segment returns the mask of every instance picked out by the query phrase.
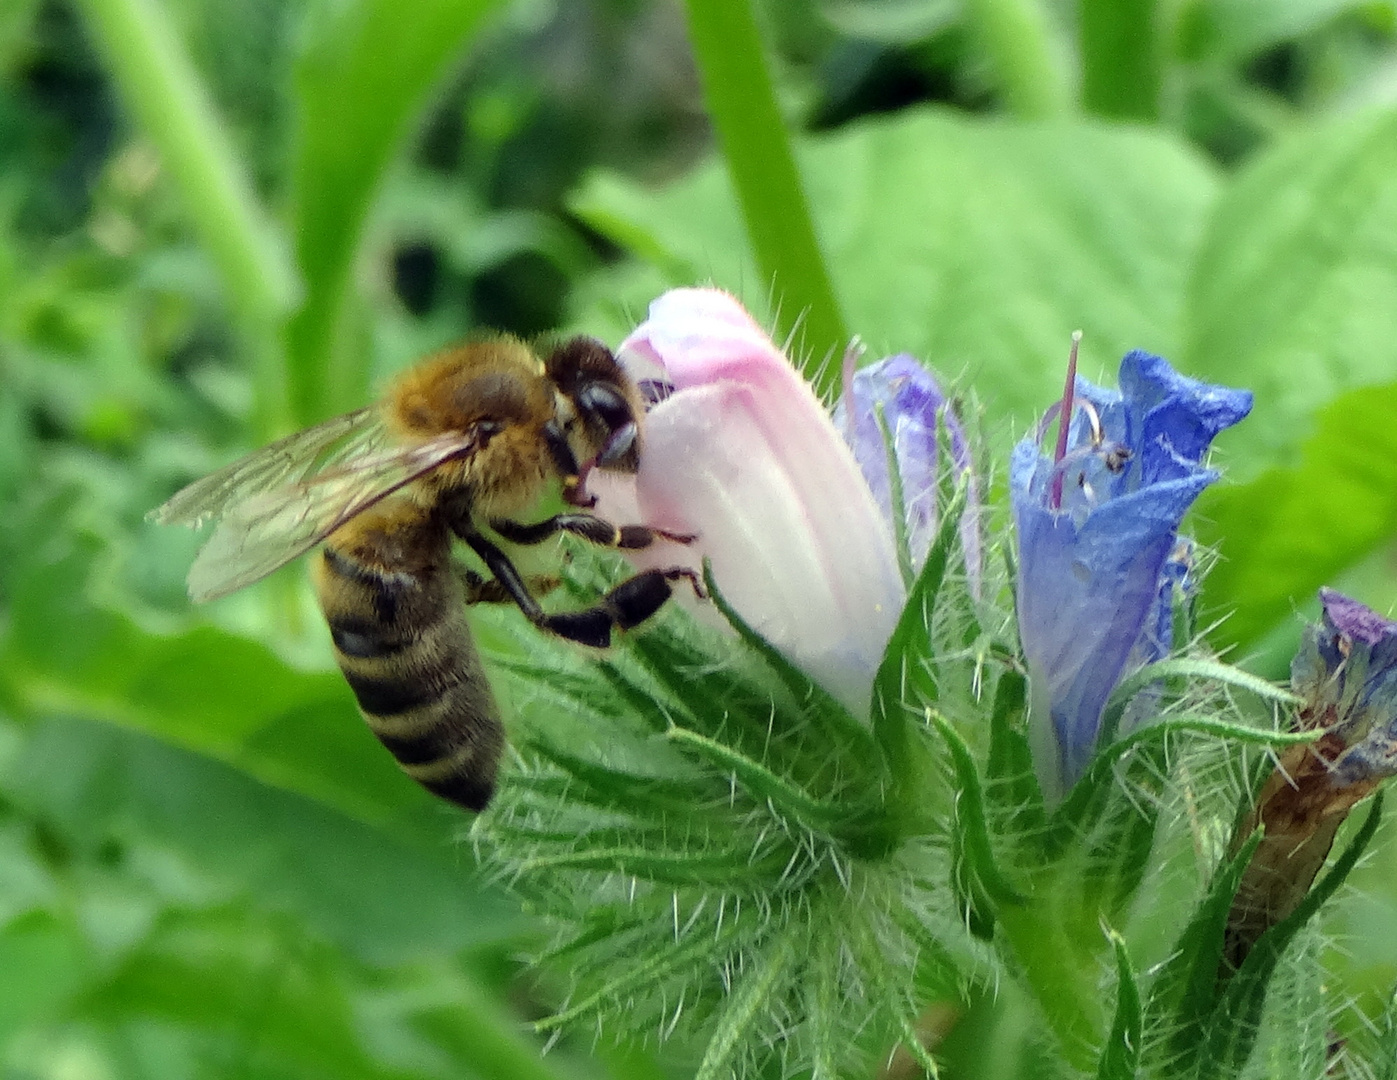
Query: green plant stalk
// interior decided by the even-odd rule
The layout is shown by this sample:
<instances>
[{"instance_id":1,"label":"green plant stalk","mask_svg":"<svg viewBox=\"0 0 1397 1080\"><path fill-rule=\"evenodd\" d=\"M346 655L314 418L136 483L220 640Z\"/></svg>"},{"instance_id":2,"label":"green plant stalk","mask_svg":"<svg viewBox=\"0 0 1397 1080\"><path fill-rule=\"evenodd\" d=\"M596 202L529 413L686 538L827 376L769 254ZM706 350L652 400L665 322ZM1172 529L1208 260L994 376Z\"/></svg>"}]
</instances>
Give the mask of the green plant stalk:
<instances>
[{"instance_id":1,"label":"green plant stalk","mask_svg":"<svg viewBox=\"0 0 1397 1080\"><path fill-rule=\"evenodd\" d=\"M1106 1019L1100 1008L1100 960L1095 954L1085 955L1068 931L1074 914L1055 901L1053 880L1040 881L1033 902L1022 906L1000 904L996 910L999 926L1023 976L1023 987L1035 999L1065 1058L1077 1069L1094 1069L1096 1050L1102 1041Z\"/></svg>"},{"instance_id":2,"label":"green plant stalk","mask_svg":"<svg viewBox=\"0 0 1397 1080\"><path fill-rule=\"evenodd\" d=\"M822 254L788 137L777 103L761 40L749 0L686 0L691 43L702 75L706 102L727 164L761 277L773 287L778 331L788 336L799 330L804 337L797 361L823 398L837 393L840 372L837 361L850 340Z\"/></svg>"},{"instance_id":3,"label":"green plant stalk","mask_svg":"<svg viewBox=\"0 0 1397 1080\"><path fill-rule=\"evenodd\" d=\"M269 435L282 426L286 416L283 359L279 343L280 324L296 301L300 285L283 240L264 212L198 74L159 4L153 0L80 0L89 26L105 55L128 108L157 150L163 165L179 189L195 229L221 274L233 312L253 359L258 435Z\"/></svg>"},{"instance_id":4,"label":"green plant stalk","mask_svg":"<svg viewBox=\"0 0 1397 1080\"><path fill-rule=\"evenodd\" d=\"M383 184L435 92L489 15L503 5L501 0L356 0L352 3L314 5L316 17L309 20L296 61L292 89L297 131L290 163L290 214L296 259L306 280L306 299L285 327L289 394L295 422L306 425L364 404L371 385L368 359L369 311L360 296L357 270Z\"/></svg>"},{"instance_id":5,"label":"green plant stalk","mask_svg":"<svg viewBox=\"0 0 1397 1080\"><path fill-rule=\"evenodd\" d=\"M1024 119L1047 119L1067 115L1072 109L1072 95L1063 61L1057 54L1048 14L1041 0L969 0L965 11L991 63L1004 103L1013 114Z\"/></svg>"},{"instance_id":6,"label":"green plant stalk","mask_svg":"<svg viewBox=\"0 0 1397 1080\"><path fill-rule=\"evenodd\" d=\"M1081 100L1084 108L1099 115L1117 119L1157 120L1162 77L1157 7L1153 0L1079 0L1079 39L1082 68Z\"/></svg>"}]
</instances>

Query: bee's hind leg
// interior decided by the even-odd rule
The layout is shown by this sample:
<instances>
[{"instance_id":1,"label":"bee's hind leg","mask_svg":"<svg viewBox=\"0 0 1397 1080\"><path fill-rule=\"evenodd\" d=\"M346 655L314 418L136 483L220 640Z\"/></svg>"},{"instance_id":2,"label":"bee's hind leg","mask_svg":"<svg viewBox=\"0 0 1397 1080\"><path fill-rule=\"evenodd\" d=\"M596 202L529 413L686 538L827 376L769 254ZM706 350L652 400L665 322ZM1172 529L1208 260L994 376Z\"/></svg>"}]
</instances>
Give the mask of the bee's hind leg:
<instances>
[{"instance_id":1,"label":"bee's hind leg","mask_svg":"<svg viewBox=\"0 0 1397 1080\"><path fill-rule=\"evenodd\" d=\"M473 531L465 531L461 536L481 558L494 576L496 584L512 598L527 618L535 625L573 641L596 647L609 646L612 628L630 629L653 615L672 595L674 582L685 579L701 599L707 595L699 572L687 567L648 570L637 574L608 591L596 606L576 612L546 613L529 590L522 576L505 553L490 540Z\"/></svg>"},{"instance_id":2,"label":"bee's hind leg","mask_svg":"<svg viewBox=\"0 0 1397 1080\"><path fill-rule=\"evenodd\" d=\"M568 639L599 647L610 645L612 628L631 629L655 614L672 595L674 582L686 579L699 598L707 598L707 592L698 572L688 566L643 571L621 583L606 593L598 604L582 611L547 614L537 624Z\"/></svg>"}]
</instances>

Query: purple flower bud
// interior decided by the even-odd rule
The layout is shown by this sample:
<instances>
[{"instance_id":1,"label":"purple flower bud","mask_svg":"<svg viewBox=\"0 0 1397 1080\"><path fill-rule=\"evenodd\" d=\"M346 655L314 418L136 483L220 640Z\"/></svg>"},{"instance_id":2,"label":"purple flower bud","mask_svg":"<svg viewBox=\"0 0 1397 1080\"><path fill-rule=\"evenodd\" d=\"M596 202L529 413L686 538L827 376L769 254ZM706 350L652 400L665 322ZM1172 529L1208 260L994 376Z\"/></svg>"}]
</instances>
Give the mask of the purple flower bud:
<instances>
[{"instance_id":1,"label":"purple flower bud","mask_svg":"<svg viewBox=\"0 0 1397 1080\"><path fill-rule=\"evenodd\" d=\"M1174 584L1187 570L1176 532L1185 511L1218 474L1200 464L1214 435L1247 416L1253 399L1249 392L1210 385L1179 375L1160 357L1134 350L1123 359L1119 371L1120 392L1099 388L1082 378L1075 379L1076 402L1060 457L1051 458L1039 451L1040 438L1020 441L1013 454L1010 479L1019 555L1018 602L1019 634L1030 672L1032 728L1036 762L1046 792L1058 795L1079 778L1094 753L1104 705L1118 682L1130 670L1169 650L1168 603Z\"/></svg>"},{"instance_id":2,"label":"purple flower bud","mask_svg":"<svg viewBox=\"0 0 1397 1080\"><path fill-rule=\"evenodd\" d=\"M713 289L676 289L652 302L648 319L624 341L617 353L654 403L646 418L639 471L630 487L598 475L590 482L600 499L597 510L612 521L637 522L698 536L691 545L656 545L636 558L645 565L696 565L707 555L720 589L747 622L861 717L868 714L873 677L906 597L891 536L855 460L808 384L735 298Z\"/></svg>"},{"instance_id":3,"label":"purple flower bud","mask_svg":"<svg viewBox=\"0 0 1397 1080\"><path fill-rule=\"evenodd\" d=\"M1292 688L1303 700L1300 715L1302 727L1328 729L1325 741L1334 755L1331 778L1336 787L1355 786L1397 774L1397 625L1355 600L1327 588L1319 592L1323 608L1322 624L1308 626L1300 651L1292 662Z\"/></svg>"},{"instance_id":4,"label":"purple flower bud","mask_svg":"<svg viewBox=\"0 0 1397 1080\"><path fill-rule=\"evenodd\" d=\"M970 452L963 428L948 406L945 397L932 375L909 354L897 354L847 374L844 394L834 411L834 421L851 446L869 488L888 521L892 523L893 505L889 461L889 442L884 433L885 423L901 485L907 542L914 570L921 567L937 530L938 458L938 420L946 434L953 469L959 474L971 472ZM961 537L971 588L978 591L981 568L978 493L971 473L970 489L961 523Z\"/></svg>"}]
</instances>

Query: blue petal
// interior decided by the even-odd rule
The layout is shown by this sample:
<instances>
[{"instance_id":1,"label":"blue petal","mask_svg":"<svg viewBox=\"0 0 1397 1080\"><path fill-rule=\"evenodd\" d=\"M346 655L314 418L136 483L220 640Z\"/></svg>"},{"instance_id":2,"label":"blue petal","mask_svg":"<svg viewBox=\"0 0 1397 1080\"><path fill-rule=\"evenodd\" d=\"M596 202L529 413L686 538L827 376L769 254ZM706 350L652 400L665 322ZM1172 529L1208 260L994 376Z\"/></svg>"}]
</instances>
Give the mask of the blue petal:
<instances>
[{"instance_id":1,"label":"blue petal","mask_svg":"<svg viewBox=\"0 0 1397 1080\"><path fill-rule=\"evenodd\" d=\"M1177 527L1191 503L1218 475L1199 463L1214 434L1245 416L1252 402L1250 393L1209 385L1176 374L1163 359L1138 351L1125 356L1120 369L1121 392L1106 390L1079 378L1075 393L1095 411L1097 425L1086 408L1076 412L1070 423L1067 456L1057 466L1029 439L1016 447L1010 477L1019 552L1018 611L1020 635L1033 684L1038 765L1046 791L1058 794L1080 777L1094 752L1104 705L1126 671L1159 657L1170 647L1172 588L1188 570L1178 553ZM1050 505L1055 476L1062 475L1060 506Z\"/></svg>"}]
</instances>

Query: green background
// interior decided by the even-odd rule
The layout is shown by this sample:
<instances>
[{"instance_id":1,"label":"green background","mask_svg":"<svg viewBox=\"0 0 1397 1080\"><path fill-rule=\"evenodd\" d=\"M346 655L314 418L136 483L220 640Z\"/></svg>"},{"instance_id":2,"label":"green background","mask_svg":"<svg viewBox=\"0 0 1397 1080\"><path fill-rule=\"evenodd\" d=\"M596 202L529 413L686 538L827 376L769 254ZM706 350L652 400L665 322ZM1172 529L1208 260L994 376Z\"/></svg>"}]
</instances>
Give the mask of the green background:
<instances>
[{"instance_id":1,"label":"green background","mask_svg":"<svg viewBox=\"0 0 1397 1080\"><path fill-rule=\"evenodd\" d=\"M1161 352L1188 374L1255 390L1254 417L1218 440L1225 480L1201 499L1190 530L1218 553L1203 593L1214 645L1254 670L1281 679L1320 584L1336 585L1387 611L1397 598L1397 7L1340 0L1079 0L800 0L755 8L728 2L394 0L6 0L0 7L0 1077L684 1077L686 1051L566 1038L545 1057L524 1023L556 1005L555 990L519 967L539 927L475 868L466 819L419 792L372 742L337 674L298 567L206 610L190 612L181 583L198 538L142 521L173 489L277 434L366 402L389 373L483 326L530 335L580 329L616 344L663 288L709 281L733 290L816 368L851 333L875 353L911 351L979 405L997 460L1057 394L1070 332L1083 329L1083 372L1104 381L1129 347ZM1397 851L1390 830L1329 922L1337 1000L1370 1001L1397 977ZM482 616L480 633L498 649L529 648L528 631L508 612Z\"/></svg>"}]
</instances>

